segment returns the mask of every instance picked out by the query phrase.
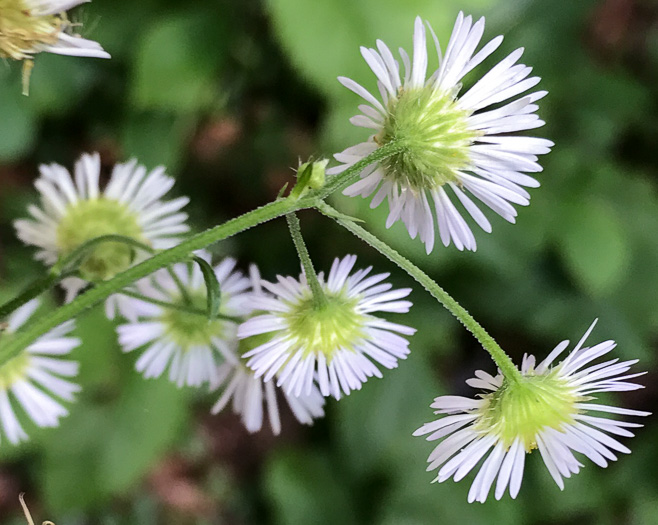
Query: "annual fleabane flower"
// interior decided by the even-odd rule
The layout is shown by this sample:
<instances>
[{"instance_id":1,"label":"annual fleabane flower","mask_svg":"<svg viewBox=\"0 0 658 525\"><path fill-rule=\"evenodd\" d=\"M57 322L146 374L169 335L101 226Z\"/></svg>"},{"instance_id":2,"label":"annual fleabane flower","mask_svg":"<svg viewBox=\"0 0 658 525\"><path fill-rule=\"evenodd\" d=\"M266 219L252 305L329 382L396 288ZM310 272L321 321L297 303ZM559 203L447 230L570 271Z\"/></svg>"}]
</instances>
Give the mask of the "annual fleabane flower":
<instances>
[{"instance_id":1,"label":"annual fleabane flower","mask_svg":"<svg viewBox=\"0 0 658 525\"><path fill-rule=\"evenodd\" d=\"M248 311L247 301L250 281L243 273L235 269L236 260L227 258L213 268L221 290L219 313L223 316L211 321L204 314L207 302L205 284L203 275L197 264L180 263L173 266L174 278L165 270L158 271L149 279L141 281L138 285L139 292L147 298L181 307L180 310L145 302L139 299L130 299L138 318L135 322L121 325L117 328L120 344L124 352L142 350L135 366L147 378L158 378L169 368L168 378L179 386L199 386L205 383L217 383L220 378L218 367L225 359L237 363L234 351L237 341L237 323L227 318L240 316ZM201 251L200 256L209 261L211 255ZM184 311L187 306L193 311Z\"/></svg>"},{"instance_id":2,"label":"annual fleabane flower","mask_svg":"<svg viewBox=\"0 0 658 525\"><path fill-rule=\"evenodd\" d=\"M181 234L190 230L185 223L187 215L180 211L189 200L186 196L167 201L162 200L174 184L174 179L166 175L163 166L150 171L133 160L115 166L106 186L102 190L100 182L101 168L100 156L96 153L83 155L75 166L74 177L62 166L55 164L40 166L40 176L34 184L41 196L41 207L32 205L27 209L32 218L14 222L18 237L24 242L40 248L35 257L50 267L93 238L111 234L126 237L155 249L166 249L176 244ZM105 242L92 249L83 260L79 269L82 278L72 277L61 281L69 301L88 283L106 280L126 269L145 254L127 244L116 242ZM108 317L113 317L119 299L115 295L106 302ZM130 316L130 312L121 310L124 315ZM127 303L121 300L119 307Z\"/></svg>"},{"instance_id":3,"label":"annual fleabane flower","mask_svg":"<svg viewBox=\"0 0 658 525\"><path fill-rule=\"evenodd\" d=\"M60 400L71 402L80 387L66 379L77 375L79 366L77 362L61 359L81 343L79 339L68 336L75 324L71 321L61 325L38 339L17 356L12 358L0 367L0 426L4 434L11 443L16 444L29 438L20 423L14 407L18 404L31 420L40 427L55 427L59 425L59 419L69 414L68 410L61 404ZM14 312L0 330L0 349L13 337L16 332L32 315L39 305L38 299L27 303Z\"/></svg>"},{"instance_id":4,"label":"annual fleabane flower","mask_svg":"<svg viewBox=\"0 0 658 525\"><path fill-rule=\"evenodd\" d=\"M326 282L321 275L319 280L327 302L318 305L304 276L299 279L278 276L278 283L262 282L263 287L273 295L253 298L254 308L268 312L249 319L239 327L238 337L243 338L261 334L273 334L270 340L245 353L244 357L249 358L247 365L267 382L275 378L278 386L283 386L285 391L296 396L310 393L316 380L323 395L332 395L337 399L359 388L371 376L383 376L373 361L389 369L397 366L398 359L405 359L409 352L408 341L401 335L412 335L416 330L375 317L374 312L389 312L406 313L412 304L404 299L411 292L409 288L393 290L391 284L383 282L389 274L370 275L371 267L351 273L356 261L355 255L334 260Z\"/></svg>"},{"instance_id":5,"label":"annual fleabane flower","mask_svg":"<svg viewBox=\"0 0 658 525\"><path fill-rule=\"evenodd\" d=\"M215 387L223 391L212 409L212 414L217 414L231 402L233 412L239 415L246 429L252 433L261 430L264 418L264 406L266 407L268 419L273 433L277 436L281 430L281 421L277 398L277 389L273 381L264 382L262 377L257 377L253 371L247 367L241 359L221 364L219 371L219 379ZM323 417L325 400L315 384L309 393L302 393L297 397L288 393L283 384L282 394L296 419L302 424L311 425L316 418ZM258 297L269 297L268 293L262 289L260 275L256 265L250 267L250 278L252 286L250 299L247 303L250 309L247 319L258 314L257 305L252 299ZM271 334L263 334L240 339L235 355L241 356L271 339Z\"/></svg>"},{"instance_id":6,"label":"annual fleabane flower","mask_svg":"<svg viewBox=\"0 0 658 525\"><path fill-rule=\"evenodd\" d=\"M370 205L373 209L388 198L389 212L386 227L401 219L412 238L419 237L430 254L435 242L435 220L443 243L447 247L452 241L459 250L476 250L476 241L470 227L455 204L455 198L482 229L491 233L491 224L473 200L473 196L509 222L515 222L516 211L512 204L529 205L529 194L523 187L536 187L540 184L528 174L542 171L537 155L549 152L552 142L546 139L513 135L518 132L539 127L545 123L534 113L539 107L534 103L547 93L542 90L519 96L534 87L541 79L529 76L532 68L517 63L524 49L517 49L484 74L470 89L460 95L462 79L500 46L503 37L496 37L475 53L484 32L484 18L473 24L472 19L459 13L444 56L433 30L427 25L435 43L439 61L439 68L428 75L428 54L426 44L426 28L419 17L415 22L412 58L400 48L402 67L385 44L378 39L376 49L361 48L362 55L376 76L381 100L350 78L339 77L340 82L368 102L358 107L363 113L350 119L354 125L372 129L376 133L365 142L349 148L334 157L343 164L328 171L329 175L339 173L385 145L396 142L400 148L397 153L363 170L360 180L343 191L348 196L373 196Z\"/></svg>"},{"instance_id":7,"label":"annual fleabane flower","mask_svg":"<svg viewBox=\"0 0 658 525\"><path fill-rule=\"evenodd\" d=\"M506 381L500 373L496 377L479 370L466 384L484 391L475 399L458 396L438 396L431 406L444 417L424 425L415 432L416 436L430 435L425 439L432 441L444 438L429 456L428 471L440 469L435 481L442 482L452 477L457 481L461 480L488 454L475 478L468 495L468 502L485 501L496 478L495 498L500 499L508 488L512 498L517 497L522 481L526 454L537 448L549 472L560 489L564 488L563 478L568 478L583 466L573 452L582 454L601 467L617 459L615 452L630 453L629 449L609 434L630 438L634 435L627 429L643 425L598 416L591 413L604 413L631 416L646 416L650 413L591 402L595 393L630 391L644 387L628 381L644 373L626 374L637 360L619 362L617 358L596 364L591 363L616 348L614 341L606 341L590 347L583 346L595 325L595 321L571 353L560 363L552 365L567 347L570 341L563 341L537 366L533 355L525 355L522 364L520 382Z\"/></svg>"}]
</instances>

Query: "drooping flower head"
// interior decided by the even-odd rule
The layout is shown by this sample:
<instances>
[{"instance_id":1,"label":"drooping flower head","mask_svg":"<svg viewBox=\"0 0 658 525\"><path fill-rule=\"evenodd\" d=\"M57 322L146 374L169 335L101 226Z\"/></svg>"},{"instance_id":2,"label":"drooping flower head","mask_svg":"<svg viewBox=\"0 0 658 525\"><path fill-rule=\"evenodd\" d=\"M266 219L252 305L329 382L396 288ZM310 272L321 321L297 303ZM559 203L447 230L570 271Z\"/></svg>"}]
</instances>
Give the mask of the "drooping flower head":
<instances>
[{"instance_id":1,"label":"drooping flower head","mask_svg":"<svg viewBox=\"0 0 658 525\"><path fill-rule=\"evenodd\" d=\"M527 174L542 171L536 156L549 152L552 142L539 138L509 135L544 125L535 113L538 108L534 103L547 93L542 90L518 97L539 83L539 77L529 77L532 68L517 63L523 50L516 50L496 65L463 94L459 95L463 78L490 55L503 41L499 36L475 52L484 33L484 18L474 23L460 12L444 56L432 28L426 24L435 42L440 67L428 76L428 58L425 26L420 18L416 18L413 42L413 57L400 48L401 65L383 41L377 40L377 49L361 48L362 55L376 76L381 100L353 80L340 76L340 82L368 102L358 107L363 113L350 119L354 125L372 129L375 133L368 141L349 148L334 157L343 164L327 172L331 174L339 173L384 145L395 141L402 149L390 157L365 169L361 174L361 180L348 187L344 193L351 196L373 196L370 206L375 208L388 198L389 211L387 227L402 219L412 239L418 235L429 253L434 247L436 221L443 244L447 246L452 242L459 249L476 250L475 237L454 202L454 196L481 228L490 233L492 226L470 196L474 197L510 222L514 222L517 213L512 204L528 205L530 196L523 186L536 187L540 184ZM490 107L505 102L503 106Z\"/></svg>"},{"instance_id":2,"label":"drooping flower head","mask_svg":"<svg viewBox=\"0 0 658 525\"><path fill-rule=\"evenodd\" d=\"M221 379L217 369L224 360L238 363L234 351L237 344L237 323L222 317L211 321L203 313L206 308L206 289L202 272L197 265L180 263L172 267L176 280L165 270L157 271L153 277L140 282L138 287L141 294L154 300L194 309L197 313L163 307L136 299L131 299L133 311L137 312L138 320L118 327L119 342L125 352L144 349L136 364L136 369L148 378L159 378L168 367L170 380L180 386L199 386L205 383L216 383ZM213 268L221 290L219 313L227 317L238 317L248 312L250 281L243 273L235 269L236 260L227 258ZM209 261L211 256L206 252L201 252L200 256ZM185 296L180 290L181 285L185 291Z\"/></svg>"},{"instance_id":3,"label":"drooping flower head","mask_svg":"<svg viewBox=\"0 0 658 525\"><path fill-rule=\"evenodd\" d=\"M190 199L182 197L169 201L161 200L174 184L174 179L166 175L162 166L149 172L134 160L116 165L105 188L101 190L100 179L101 165L98 153L90 155L85 153L76 164L74 177L62 166L55 164L40 166L41 175L34 184L41 195L41 207L32 205L27 209L32 218L15 222L18 237L24 242L41 248L35 257L50 266L93 238L111 234L127 237L156 249L164 249L175 245L180 235L189 229L185 223L187 215L180 211ZM83 279L69 278L61 282L67 292L67 300L71 300L86 283L108 279L132 265L135 258L145 255L128 245L116 242L105 242L95 247L84 259L79 269ZM108 303L108 314L113 312L114 304L111 299Z\"/></svg>"},{"instance_id":4,"label":"drooping flower head","mask_svg":"<svg viewBox=\"0 0 658 525\"><path fill-rule=\"evenodd\" d=\"M508 488L512 499L518 495L522 480L526 454L538 449L549 472L561 490L565 487L563 479L579 472L582 465L573 452L584 455L602 468L616 459L615 452L630 453L629 449L609 434L630 438L634 435L627 429L643 425L598 416L591 413L603 413L645 417L650 413L594 403L596 393L630 391L644 387L628 381L644 373L626 374L637 360L620 362L615 359L596 364L591 363L616 348L614 341L606 341L591 347L582 346L595 326L595 321L571 353L557 365L551 366L568 345L570 341L563 341L537 366L533 355L525 355L521 367L522 380L517 383L504 380L501 374L494 376L480 370L466 383L483 391L476 400L459 396L438 396L431 406L444 417L424 425L415 432L416 436L430 435L425 439L432 441L444 438L429 456L428 471L439 469L436 481L441 482L453 477L455 481L461 480L487 455L468 493L468 501L485 502L496 478L495 498L500 499Z\"/></svg>"},{"instance_id":5,"label":"drooping flower head","mask_svg":"<svg viewBox=\"0 0 658 525\"><path fill-rule=\"evenodd\" d=\"M261 334L273 334L271 339L243 355L250 360L246 364L267 382L276 377L277 384L293 395L310 394L316 379L323 395L332 395L337 399L357 389L371 376L381 377L381 373L373 361L389 368L397 367L397 360L406 358L409 352L407 340L398 334L413 335L414 329L375 317L374 312L407 312L412 304L404 299L411 289L392 290L392 285L384 282L388 274L369 275L372 268L363 269L350 274L356 261L356 256L347 256L341 260L335 259L325 283L320 275L320 282L327 300L321 308L316 306L311 289L303 275L298 280L291 277L278 277L278 283L262 282L263 287L273 295L253 298L254 308L267 312L249 319L239 327L238 337L245 338Z\"/></svg>"},{"instance_id":6,"label":"drooping flower head","mask_svg":"<svg viewBox=\"0 0 658 525\"><path fill-rule=\"evenodd\" d=\"M38 339L17 356L12 358L0 367L0 426L5 436L14 445L29 438L17 418L14 406L18 404L31 420L40 427L55 427L59 425L59 419L68 415L68 411L58 399L71 402L81 387L65 379L77 376L79 363L60 358L69 353L80 344L79 339L68 336L75 324L71 321L61 325ZM38 299L27 303L13 313L0 333L0 349L13 337L16 332L32 315L39 305Z\"/></svg>"},{"instance_id":7,"label":"drooping flower head","mask_svg":"<svg viewBox=\"0 0 658 525\"><path fill-rule=\"evenodd\" d=\"M273 433L277 436L282 430L277 398L277 389L273 381L264 382L262 377L257 377L253 371L247 367L242 359L236 359L221 365L219 371L219 380L215 386L223 392L212 409L212 414L217 414L231 402L234 413L239 414L246 429L252 433L261 430L264 418L264 406L266 407L268 419ZM284 384L280 390L293 414L300 423L310 426L316 418L323 417L325 400L317 386L313 385L309 393L302 392L298 397L288 393ZM252 265L250 269L251 295L246 304L249 305L250 311L245 320L259 314L258 304L253 302L253 298L269 297L268 293L262 289L260 274L256 266ZM260 334L241 339L236 346L236 356L243 356L251 350L272 339L272 334Z\"/></svg>"}]
</instances>

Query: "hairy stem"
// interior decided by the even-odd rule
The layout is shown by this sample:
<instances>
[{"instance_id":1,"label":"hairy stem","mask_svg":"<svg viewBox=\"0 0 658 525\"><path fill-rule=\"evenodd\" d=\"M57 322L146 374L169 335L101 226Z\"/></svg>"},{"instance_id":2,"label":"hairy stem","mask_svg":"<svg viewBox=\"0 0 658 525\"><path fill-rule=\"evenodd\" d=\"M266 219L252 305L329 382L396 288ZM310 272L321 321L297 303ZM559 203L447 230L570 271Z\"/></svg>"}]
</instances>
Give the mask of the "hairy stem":
<instances>
[{"instance_id":1,"label":"hairy stem","mask_svg":"<svg viewBox=\"0 0 658 525\"><path fill-rule=\"evenodd\" d=\"M132 283L160 269L186 259L192 252L201 249L267 221L306 208L311 208L334 191L358 178L361 171L369 165L400 152L404 147L400 143L390 142L337 175L330 178L323 188L311 191L301 198L293 198L279 199L229 221L188 238L175 247L160 252L106 281L100 283L83 293L74 300L45 316L38 318L16 334L0 351L0 366L17 355L37 339L62 323L74 318L89 308L101 302L111 295L120 291Z\"/></svg>"},{"instance_id":2,"label":"hairy stem","mask_svg":"<svg viewBox=\"0 0 658 525\"><path fill-rule=\"evenodd\" d=\"M521 374L510 358L487 331L470 315L468 311L464 308L432 279L418 267L384 242L358 225L343 216L327 204L320 202L316 206L319 211L331 218L353 234L374 248L398 266L412 277L436 299L458 320L473 334L491 356L507 380L511 382L519 382Z\"/></svg>"},{"instance_id":3,"label":"hairy stem","mask_svg":"<svg viewBox=\"0 0 658 525\"><path fill-rule=\"evenodd\" d=\"M327 299L318 278L302 236L299 219L294 212L286 215L287 220L290 232L307 280L312 292L314 305L317 308L321 308L327 304Z\"/></svg>"}]
</instances>

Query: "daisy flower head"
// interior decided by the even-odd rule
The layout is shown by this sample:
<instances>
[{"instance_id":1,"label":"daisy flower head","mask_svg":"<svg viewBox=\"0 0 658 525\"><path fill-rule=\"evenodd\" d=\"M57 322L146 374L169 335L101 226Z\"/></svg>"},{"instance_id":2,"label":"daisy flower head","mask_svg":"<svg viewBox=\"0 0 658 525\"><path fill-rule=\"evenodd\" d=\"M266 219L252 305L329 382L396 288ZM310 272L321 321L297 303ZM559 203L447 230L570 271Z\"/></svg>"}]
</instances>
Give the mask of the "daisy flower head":
<instances>
[{"instance_id":1,"label":"daisy flower head","mask_svg":"<svg viewBox=\"0 0 658 525\"><path fill-rule=\"evenodd\" d=\"M17 60L31 59L35 54L43 51L64 55L87 57L110 58L109 54L97 43L74 34L73 29L79 25L71 23L64 12L90 0L0 0L0 58L9 58Z\"/></svg>"},{"instance_id":2,"label":"daisy flower head","mask_svg":"<svg viewBox=\"0 0 658 525\"><path fill-rule=\"evenodd\" d=\"M277 398L277 389L273 381L263 382L263 376L259 377L239 359L221 365L219 371L219 380L215 386L223 391L210 412L217 414L232 401L233 412L239 415L246 429L251 433L261 430L264 418L264 406L266 407L268 419L273 433L277 436L282 430ZM325 400L315 383L309 393L300 393L299 397L288 394L284 384L281 392L296 419L302 424L311 425L316 418L323 417ZM250 311L246 319L259 314L258 303L254 298L273 298L262 288L259 270L254 264L250 266L251 293L248 303ZM241 356L271 340L272 334L267 333L250 336L239 340L237 355Z\"/></svg>"},{"instance_id":3,"label":"daisy flower head","mask_svg":"<svg viewBox=\"0 0 658 525\"><path fill-rule=\"evenodd\" d=\"M400 48L401 64L384 43L378 39L376 49L361 48L362 55L376 76L381 100L350 78L340 77L339 81L367 102L359 107L362 113L350 120L355 125L374 130L374 136L334 156L342 164L328 171L331 175L343 171L381 147L391 143L399 144L399 152L362 170L361 179L343 192L350 196L373 197L369 206L375 208L387 198L389 207L387 227L402 219L412 239L418 236L430 254L435 243L435 221L442 242L446 247L452 242L460 250L476 250L476 241L470 227L455 204L455 197L476 223L487 232L491 232L491 224L474 201L473 197L510 222L514 223L517 213L512 204L528 205L530 195L523 187L536 187L540 184L528 174L542 171L537 155L549 152L552 142L541 138L516 136L515 133L539 127L544 124L535 113L539 107L534 103L545 95L545 90L528 93L541 79L529 76L532 68L518 63L524 49L517 49L492 68L464 93L460 95L462 79L497 49L502 41L501 35L488 43L475 53L484 33L484 19L475 22L460 12L444 55L431 27L418 17L415 22L412 57ZM427 31L434 40L440 67L428 73Z\"/></svg>"},{"instance_id":4,"label":"daisy flower head","mask_svg":"<svg viewBox=\"0 0 658 525\"><path fill-rule=\"evenodd\" d=\"M234 352L237 342L237 323L225 317L243 316L247 309L248 292L250 287L249 279L241 272L235 269L236 261L231 258L226 258L213 268L220 286L221 298L219 313L223 316L211 321L206 316L206 288L202 272L196 264L179 263L173 266L173 276L166 270L157 271L151 278L139 282L138 289L142 295L155 301L176 305L182 309L175 309L130 298L133 310L137 312L137 320L117 327L119 342L125 353L140 349L141 354L134 367L147 378L158 378L169 368L168 378L179 386L199 386L205 383L215 383L219 382L218 366L224 360L237 362ZM206 252L200 252L200 256L209 261L211 256Z\"/></svg>"},{"instance_id":5,"label":"daisy flower head","mask_svg":"<svg viewBox=\"0 0 658 525\"><path fill-rule=\"evenodd\" d=\"M500 499L506 490L515 498L521 486L526 454L537 448L550 474L560 489L565 488L563 479L579 472L582 465L573 452L581 454L603 468L616 459L615 453L631 453L627 447L611 436L633 437L628 429L643 425L594 415L599 413L629 416L646 416L650 413L594 403L596 393L630 391L644 387L628 381L644 373L625 374L637 360L619 362L617 358L596 364L591 363L615 349L615 341L606 341L587 348L584 344L595 325L595 321L576 346L563 361L553 364L569 345L569 341L563 341L537 366L533 355L523 357L520 382L506 381L500 373L496 377L479 370L466 384L483 391L474 399L458 396L438 396L431 406L443 417L420 427L413 435L420 436L429 434L426 439L432 441L444 438L429 456L428 471L439 469L436 481L442 482L452 477L456 481L461 480L487 455L468 493L468 501L485 502L496 478L495 498Z\"/></svg>"},{"instance_id":6,"label":"daisy flower head","mask_svg":"<svg viewBox=\"0 0 658 525\"><path fill-rule=\"evenodd\" d=\"M359 388L371 376L383 376L373 361L387 368L396 368L398 359L405 359L409 352L408 341L401 335L412 335L416 330L375 317L374 312L407 313L412 303L404 299L411 292L409 288L393 290L391 284L384 282L389 274L370 275L371 267L351 273L357 258L351 255L334 261L327 279L318 276L327 302L319 306L314 299L310 286L303 275L298 279L278 276L278 283L262 281L262 285L272 296L253 297L254 308L267 312L251 318L239 326L238 335L240 339L262 334L272 334L271 339L244 354L250 368L267 382L276 377L277 384L296 397L310 394L316 380L323 396L332 395L337 399Z\"/></svg>"},{"instance_id":7,"label":"daisy flower head","mask_svg":"<svg viewBox=\"0 0 658 525\"><path fill-rule=\"evenodd\" d=\"M100 184L101 162L98 153L84 154L76 164L73 177L63 166L55 164L41 166L35 185L41 196L41 207L32 205L27 209L32 218L14 222L18 237L25 243L40 248L35 257L50 266L69 255L86 242L104 235L120 235L148 245L154 249L164 249L175 245L181 234L190 230L185 223L187 215L180 211L190 200L184 196L165 202L162 197L173 187L174 179L166 175L163 166L149 172L135 160L116 165L106 186L102 190ZM84 258L79 269L82 278L67 278L61 282L67 293L67 300L71 300L88 281L94 282L108 279L132 265L136 256L144 256L129 245L116 242L105 242L95 247ZM108 309L113 310L111 300Z\"/></svg>"},{"instance_id":8,"label":"daisy flower head","mask_svg":"<svg viewBox=\"0 0 658 525\"><path fill-rule=\"evenodd\" d=\"M62 358L80 344L79 339L69 336L75 324L71 321L63 324L46 334L27 347L22 353L12 358L0 367L0 428L10 443L14 444L29 439L17 417L15 408L17 404L38 427L58 427L60 418L68 415L68 410L61 404L60 400L71 402L81 387L67 379L77 376L79 364ZM28 320L39 306L39 300L32 300L21 307L10 316L0 332L0 348L10 340L21 326Z\"/></svg>"}]
</instances>

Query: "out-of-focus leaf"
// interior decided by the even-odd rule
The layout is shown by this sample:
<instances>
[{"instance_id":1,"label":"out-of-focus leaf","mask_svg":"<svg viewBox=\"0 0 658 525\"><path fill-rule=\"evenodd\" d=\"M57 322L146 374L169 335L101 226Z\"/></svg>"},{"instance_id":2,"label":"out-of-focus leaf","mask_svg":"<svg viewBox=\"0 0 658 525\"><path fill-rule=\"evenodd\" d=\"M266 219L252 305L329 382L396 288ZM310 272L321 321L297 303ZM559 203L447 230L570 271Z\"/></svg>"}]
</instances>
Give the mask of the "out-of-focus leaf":
<instances>
[{"instance_id":1,"label":"out-of-focus leaf","mask_svg":"<svg viewBox=\"0 0 658 525\"><path fill-rule=\"evenodd\" d=\"M20 66L12 62L12 68L0 68L0 161L4 162L16 160L32 148L36 139L37 125L34 113L29 98L22 95L20 85L14 77L20 77Z\"/></svg>"},{"instance_id":2,"label":"out-of-focus leaf","mask_svg":"<svg viewBox=\"0 0 658 525\"><path fill-rule=\"evenodd\" d=\"M99 461L99 472L107 491L113 493L128 490L177 439L189 416L187 408L188 395L165 378L154 380L145 380L142 376L135 372L128 383L123 385L120 399L116 405L111 420L111 432L104 436L103 443L102 456Z\"/></svg>"},{"instance_id":3,"label":"out-of-focus leaf","mask_svg":"<svg viewBox=\"0 0 658 525\"><path fill-rule=\"evenodd\" d=\"M140 163L148 168L164 165L170 174L175 173L179 168L187 139L194 123L193 119L186 116L157 112L147 112L135 111L130 114L124 124L122 139L125 156L138 158Z\"/></svg>"},{"instance_id":4,"label":"out-of-focus leaf","mask_svg":"<svg viewBox=\"0 0 658 525\"><path fill-rule=\"evenodd\" d=\"M217 80L216 75L219 65L224 60L223 43L224 31L220 19L201 14L167 18L152 25L144 35L137 50L134 68L133 101L138 108L168 110L177 113L194 111L209 105L215 96Z\"/></svg>"},{"instance_id":5,"label":"out-of-focus leaf","mask_svg":"<svg viewBox=\"0 0 658 525\"><path fill-rule=\"evenodd\" d=\"M333 525L337 523L344 525L350 525L358 523L349 487L349 481L338 469L336 463L331 461L329 457L308 450L304 452L298 451L290 451L278 454L273 457L266 472L265 481L266 490L277 517L276 522L282 525L306 525L310 523L317 525Z\"/></svg>"},{"instance_id":6,"label":"out-of-focus leaf","mask_svg":"<svg viewBox=\"0 0 658 525\"><path fill-rule=\"evenodd\" d=\"M360 45L374 47L376 39L383 39L392 50L402 45L409 49L412 41L414 16L419 15L431 22L436 32L446 42L459 9L476 15L492 5L495 0L470 0L466 1L448 0L437 2L433 0L410 0L402 3L397 0L361 0L357 2L345 2L341 0L328 0L320 2L308 2L304 0L268 0L268 5L278 37L300 71L315 87L331 97L343 98L348 91L337 82L336 76L347 76L358 81L369 79L366 85L375 86L374 77L359 53Z\"/></svg>"},{"instance_id":7,"label":"out-of-focus leaf","mask_svg":"<svg viewBox=\"0 0 658 525\"><path fill-rule=\"evenodd\" d=\"M560 251L570 272L583 288L593 294L604 294L614 289L624 275L628 262L629 250L627 236L623 229L620 217L616 214L614 209L603 202L595 200L586 200L576 204L564 204L561 212L560 231L555 233L559 241Z\"/></svg>"}]
</instances>

